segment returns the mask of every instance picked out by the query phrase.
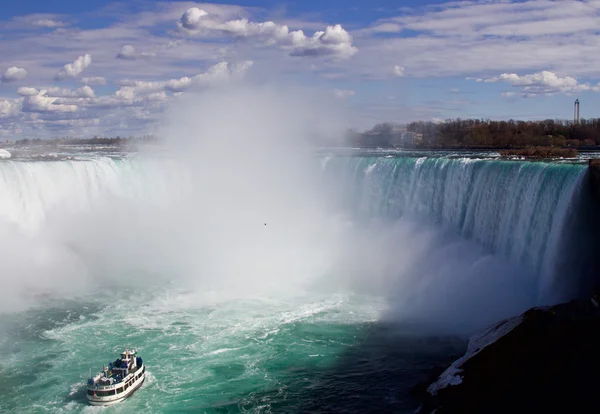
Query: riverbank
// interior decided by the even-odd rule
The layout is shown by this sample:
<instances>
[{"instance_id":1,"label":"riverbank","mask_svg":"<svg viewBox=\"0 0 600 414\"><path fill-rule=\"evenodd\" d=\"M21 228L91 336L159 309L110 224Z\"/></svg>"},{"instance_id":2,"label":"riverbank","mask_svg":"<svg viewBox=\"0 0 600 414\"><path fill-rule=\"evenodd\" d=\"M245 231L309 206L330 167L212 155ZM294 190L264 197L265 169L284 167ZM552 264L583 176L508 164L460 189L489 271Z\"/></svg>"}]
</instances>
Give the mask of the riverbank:
<instances>
[{"instance_id":1,"label":"riverbank","mask_svg":"<svg viewBox=\"0 0 600 414\"><path fill-rule=\"evenodd\" d=\"M523 157L533 159L560 158L574 158L578 156L578 151L573 148L542 147L541 147L525 147L527 148L499 150L500 157Z\"/></svg>"}]
</instances>

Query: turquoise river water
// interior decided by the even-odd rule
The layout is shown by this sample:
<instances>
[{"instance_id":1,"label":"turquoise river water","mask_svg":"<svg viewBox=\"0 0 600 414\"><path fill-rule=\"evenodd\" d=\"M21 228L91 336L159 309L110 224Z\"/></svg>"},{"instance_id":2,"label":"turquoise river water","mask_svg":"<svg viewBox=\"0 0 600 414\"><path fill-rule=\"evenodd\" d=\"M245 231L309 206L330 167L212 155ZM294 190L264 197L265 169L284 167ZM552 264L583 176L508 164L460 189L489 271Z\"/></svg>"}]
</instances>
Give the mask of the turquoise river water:
<instances>
[{"instance_id":1,"label":"turquoise river water","mask_svg":"<svg viewBox=\"0 0 600 414\"><path fill-rule=\"evenodd\" d=\"M4 301L0 306L0 412L43 413L115 412L120 413L198 412L225 413L413 412L419 405L410 395L410 388L427 377L432 366L447 363L464 351L468 334L531 306L555 302L573 294L575 288L557 271L573 261L566 246L576 244L578 235L569 233L584 198L585 166L579 162L533 163L489 159L481 156L404 154L334 154L318 157L311 180L290 176L288 184L265 172L235 173L239 167L225 164L208 176L204 170L185 169L169 160L147 160L102 153L53 161L5 160L0 162L0 242ZM127 401L107 408L86 405L85 381L126 348L135 348L143 358L148 370L146 383Z\"/></svg>"}]
</instances>

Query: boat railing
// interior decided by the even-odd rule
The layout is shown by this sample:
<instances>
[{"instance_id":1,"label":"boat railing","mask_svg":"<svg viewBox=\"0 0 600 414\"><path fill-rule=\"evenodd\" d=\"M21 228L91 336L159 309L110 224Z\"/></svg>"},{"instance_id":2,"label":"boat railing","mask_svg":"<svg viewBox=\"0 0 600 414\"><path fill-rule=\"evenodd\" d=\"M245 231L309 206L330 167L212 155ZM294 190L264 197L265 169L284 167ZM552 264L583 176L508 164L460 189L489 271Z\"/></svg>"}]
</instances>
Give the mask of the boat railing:
<instances>
[{"instance_id":1,"label":"boat railing","mask_svg":"<svg viewBox=\"0 0 600 414\"><path fill-rule=\"evenodd\" d=\"M142 367L142 365L136 365L133 369L121 368L113 368L110 378L112 378L114 382L110 384L102 384L98 383L103 380L93 383L88 382L88 386L97 390L110 389L116 385L124 382L126 377L131 374L136 374ZM114 372L116 371L121 371L125 371L121 374Z\"/></svg>"}]
</instances>

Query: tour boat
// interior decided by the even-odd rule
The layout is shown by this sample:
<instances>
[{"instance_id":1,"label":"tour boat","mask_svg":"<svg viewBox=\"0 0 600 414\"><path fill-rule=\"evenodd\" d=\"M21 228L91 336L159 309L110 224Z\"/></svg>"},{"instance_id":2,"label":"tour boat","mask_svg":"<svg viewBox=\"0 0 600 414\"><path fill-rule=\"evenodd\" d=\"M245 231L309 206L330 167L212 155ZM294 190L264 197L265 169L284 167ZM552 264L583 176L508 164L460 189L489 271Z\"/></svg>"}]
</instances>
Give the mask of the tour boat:
<instances>
[{"instance_id":1,"label":"tour boat","mask_svg":"<svg viewBox=\"0 0 600 414\"><path fill-rule=\"evenodd\" d=\"M108 366L103 366L103 371L95 376L88 379L87 392L87 399L90 404L96 406L103 406L115 404L124 400L135 392L142 384L145 378L145 367L141 357L137 356L135 350L125 350L116 361L110 362Z\"/></svg>"}]
</instances>

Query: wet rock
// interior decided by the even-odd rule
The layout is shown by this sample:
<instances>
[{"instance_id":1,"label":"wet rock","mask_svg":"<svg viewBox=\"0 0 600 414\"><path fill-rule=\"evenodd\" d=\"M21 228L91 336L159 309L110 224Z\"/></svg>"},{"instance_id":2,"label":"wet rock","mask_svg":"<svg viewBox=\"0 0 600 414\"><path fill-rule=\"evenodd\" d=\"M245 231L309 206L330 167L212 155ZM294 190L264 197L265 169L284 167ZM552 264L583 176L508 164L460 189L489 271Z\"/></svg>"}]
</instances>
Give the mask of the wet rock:
<instances>
[{"instance_id":1,"label":"wet rock","mask_svg":"<svg viewBox=\"0 0 600 414\"><path fill-rule=\"evenodd\" d=\"M550 307L534 308L517 317L500 322L483 333L471 337L466 354L454 362L434 381L427 385L426 392L420 394L422 404L419 414L535 412L600 412L600 398L597 391L600 386L600 310L597 306L598 298L585 301L575 301Z\"/></svg>"}]
</instances>

